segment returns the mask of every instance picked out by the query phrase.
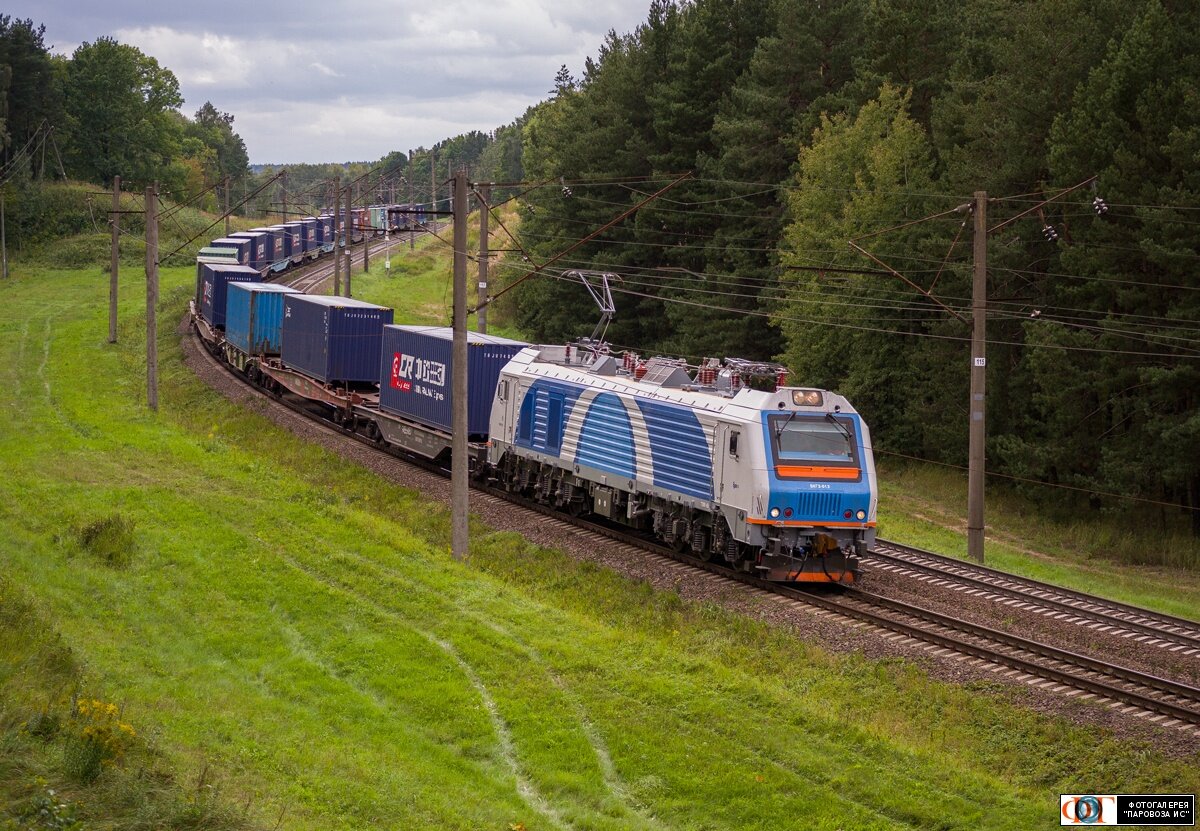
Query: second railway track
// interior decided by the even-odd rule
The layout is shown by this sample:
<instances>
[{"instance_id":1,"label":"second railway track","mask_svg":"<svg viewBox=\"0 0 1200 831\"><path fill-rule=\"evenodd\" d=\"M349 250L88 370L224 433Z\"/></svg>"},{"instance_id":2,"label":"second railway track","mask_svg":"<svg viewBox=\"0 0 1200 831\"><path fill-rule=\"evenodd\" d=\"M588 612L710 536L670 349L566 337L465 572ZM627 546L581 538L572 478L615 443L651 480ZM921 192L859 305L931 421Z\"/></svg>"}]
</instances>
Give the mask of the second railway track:
<instances>
[{"instance_id":1,"label":"second railway track","mask_svg":"<svg viewBox=\"0 0 1200 831\"><path fill-rule=\"evenodd\" d=\"M1200 624L1191 621L1041 582L887 540L878 540L868 560L871 568L958 591L1017 609L1088 629L1094 632L1128 638L1146 646L1168 650L1181 657L1200 656Z\"/></svg>"}]
</instances>

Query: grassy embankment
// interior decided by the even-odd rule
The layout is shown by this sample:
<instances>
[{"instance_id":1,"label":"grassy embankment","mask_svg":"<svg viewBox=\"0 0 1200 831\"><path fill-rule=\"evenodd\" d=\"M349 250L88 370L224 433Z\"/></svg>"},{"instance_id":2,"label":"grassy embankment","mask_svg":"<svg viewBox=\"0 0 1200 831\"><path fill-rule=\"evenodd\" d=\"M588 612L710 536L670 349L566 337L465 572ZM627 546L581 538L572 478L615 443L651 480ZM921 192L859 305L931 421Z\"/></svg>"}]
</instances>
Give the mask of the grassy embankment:
<instances>
[{"instance_id":1,"label":"grassy embankment","mask_svg":"<svg viewBox=\"0 0 1200 831\"><path fill-rule=\"evenodd\" d=\"M392 241L391 269L386 269L382 240L372 241L371 268L365 274L356 267L352 275L353 294L356 298L395 308L395 322L450 326L452 319L453 296L452 273L452 249L449 243L449 228L437 235L423 235L417 238L412 252L407 241ZM524 335L504 320L499 308L489 308L488 333L522 340ZM472 260L468 265L469 308L473 308L477 300L478 265ZM478 252L479 224L477 211L469 217L467 251ZM488 240L492 249L511 247L511 242L493 220ZM500 284L500 278L513 272L493 259L489 279L494 287ZM500 215L505 227L515 228L519 221L515 208L505 207ZM472 314L467 325L474 329L477 322Z\"/></svg>"},{"instance_id":2,"label":"grassy embankment","mask_svg":"<svg viewBox=\"0 0 1200 831\"><path fill-rule=\"evenodd\" d=\"M9 583L0 592L5 759L0 788L14 816L52 787L93 827L139 827L115 812L126 782L150 782L167 790L159 816L166 827L213 827L175 814L211 792L197 783L219 783L211 813L233 804L255 825L288 828L1022 828L1054 826L1059 791L1195 792L1198 766L1013 708L983 685L965 689L934 683L904 663L829 655L793 634L771 630L710 606L690 604L530 545L514 535L475 527L469 564L450 560L447 511L304 443L212 394L183 366L174 334L162 333L162 411L154 416L143 407L140 297L125 294L120 344L104 343L106 280L95 271L22 270L0 290L1 515L0 557ZM86 785L68 761L84 722L68 708L72 693L114 702L136 733L120 760ZM185 268L164 271L164 320L181 310L194 272ZM397 277L365 277L355 295L393 292L419 297ZM30 646L11 621L31 619L21 595L33 598L42 646ZM175 770L176 787L144 770Z\"/></svg>"}]
</instances>

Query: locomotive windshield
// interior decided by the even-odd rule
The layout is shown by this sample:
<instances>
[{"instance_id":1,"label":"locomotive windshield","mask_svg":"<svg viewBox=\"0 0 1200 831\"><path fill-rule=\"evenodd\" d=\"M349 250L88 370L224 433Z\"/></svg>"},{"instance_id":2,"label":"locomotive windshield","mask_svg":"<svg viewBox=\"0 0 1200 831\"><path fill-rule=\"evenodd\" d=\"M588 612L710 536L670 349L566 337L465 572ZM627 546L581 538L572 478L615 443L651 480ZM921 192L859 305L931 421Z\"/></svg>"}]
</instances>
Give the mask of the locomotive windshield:
<instances>
[{"instance_id":1,"label":"locomotive windshield","mask_svg":"<svg viewBox=\"0 0 1200 831\"><path fill-rule=\"evenodd\" d=\"M844 473L857 475L859 466L856 434L853 422L848 419L810 415L780 415L770 416L769 423L772 447L777 474L791 478L820 478L830 476L832 468L844 469ZM835 478L846 478L840 474Z\"/></svg>"}]
</instances>

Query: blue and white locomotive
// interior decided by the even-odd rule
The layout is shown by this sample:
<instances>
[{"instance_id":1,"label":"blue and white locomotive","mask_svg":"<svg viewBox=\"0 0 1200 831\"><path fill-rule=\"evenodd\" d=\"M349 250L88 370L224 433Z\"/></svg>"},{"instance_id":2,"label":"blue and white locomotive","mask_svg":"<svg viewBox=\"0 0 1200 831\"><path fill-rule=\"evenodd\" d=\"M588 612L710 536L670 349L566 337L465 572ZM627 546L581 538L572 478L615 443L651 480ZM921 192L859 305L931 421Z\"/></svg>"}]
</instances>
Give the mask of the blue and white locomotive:
<instances>
[{"instance_id":1,"label":"blue and white locomotive","mask_svg":"<svg viewBox=\"0 0 1200 831\"><path fill-rule=\"evenodd\" d=\"M856 580L859 559L873 544L876 524L877 488L869 429L845 398L829 391L768 385L759 390L742 384L746 366L720 365L691 378L679 362L662 358L630 367L601 352L575 346L543 346L524 349L502 369L493 402L487 460L494 477L509 487L576 514L590 513L651 532L667 544L709 559L720 559L774 581L847 583Z\"/></svg>"}]
</instances>

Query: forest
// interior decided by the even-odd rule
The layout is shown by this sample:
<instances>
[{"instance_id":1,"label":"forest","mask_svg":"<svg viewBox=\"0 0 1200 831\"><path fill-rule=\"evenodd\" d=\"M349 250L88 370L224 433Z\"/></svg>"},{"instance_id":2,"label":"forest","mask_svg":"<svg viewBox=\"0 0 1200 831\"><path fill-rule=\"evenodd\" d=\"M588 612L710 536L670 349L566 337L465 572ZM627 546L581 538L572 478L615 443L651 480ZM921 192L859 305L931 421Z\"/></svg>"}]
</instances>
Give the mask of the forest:
<instances>
[{"instance_id":1,"label":"forest","mask_svg":"<svg viewBox=\"0 0 1200 831\"><path fill-rule=\"evenodd\" d=\"M618 346L701 359L721 355L783 361L796 383L838 389L868 417L881 458L913 458L964 466L968 444L973 193L987 192L987 468L1042 503L1069 512L1099 509L1128 516L1165 543L1164 531L1200 532L1200 281L1196 280L1200 193L1200 7L1186 2L1103 0L912 2L905 0L699 0L685 4L655 0L645 23L631 34L611 33L577 80L564 67L554 95L523 116L522 176L548 185L524 195L519 254L504 269L512 280L687 173L692 175L612 229L515 289L512 310L530 336L552 341L588 333L597 315L586 293L560 270L596 268L616 275L617 317L608 335Z\"/></svg>"},{"instance_id":2,"label":"forest","mask_svg":"<svg viewBox=\"0 0 1200 831\"><path fill-rule=\"evenodd\" d=\"M988 472L1059 511L1101 510L1129 518L1164 546L1169 532L1200 533L1200 282L1196 278L1200 188L1200 6L1177 0L931 0L652 0L645 22L631 33L611 32L577 74L562 66L549 97L499 129L456 136L413 153L403 144L376 162L288 166L288 182L263 191L251 209L267 213L289 203L319 206L331 179L375 174L376 198L427 201L453 170L467 166L472 180L514 183L493 191L493 201L515 199L522 221L493 248L507 249L492 280L516 286L497 304L531 339L557 341L589 333L599 314L570 269L600 270L614 275L618 314L608 334L615 348L687 358L727 356L782 362L796 383L837 389L870 420L879 456L960 466L966 463L974 193L987 193ZM36 25L0 16L0 53L5 181L38 164L19 155L47 124L54 125L51 163L71 177L106 185L117 172L133 187L155 179L182 197L201 193L229 174L236 195L252 192L279 168L251 172L231 116L206 103L191 119L179 113L179 87L170 71L136 49L100 37L68 58L48 55ZM538 266L644 201L645 205L544 270Z\"/></svg>"}]
</instances>

